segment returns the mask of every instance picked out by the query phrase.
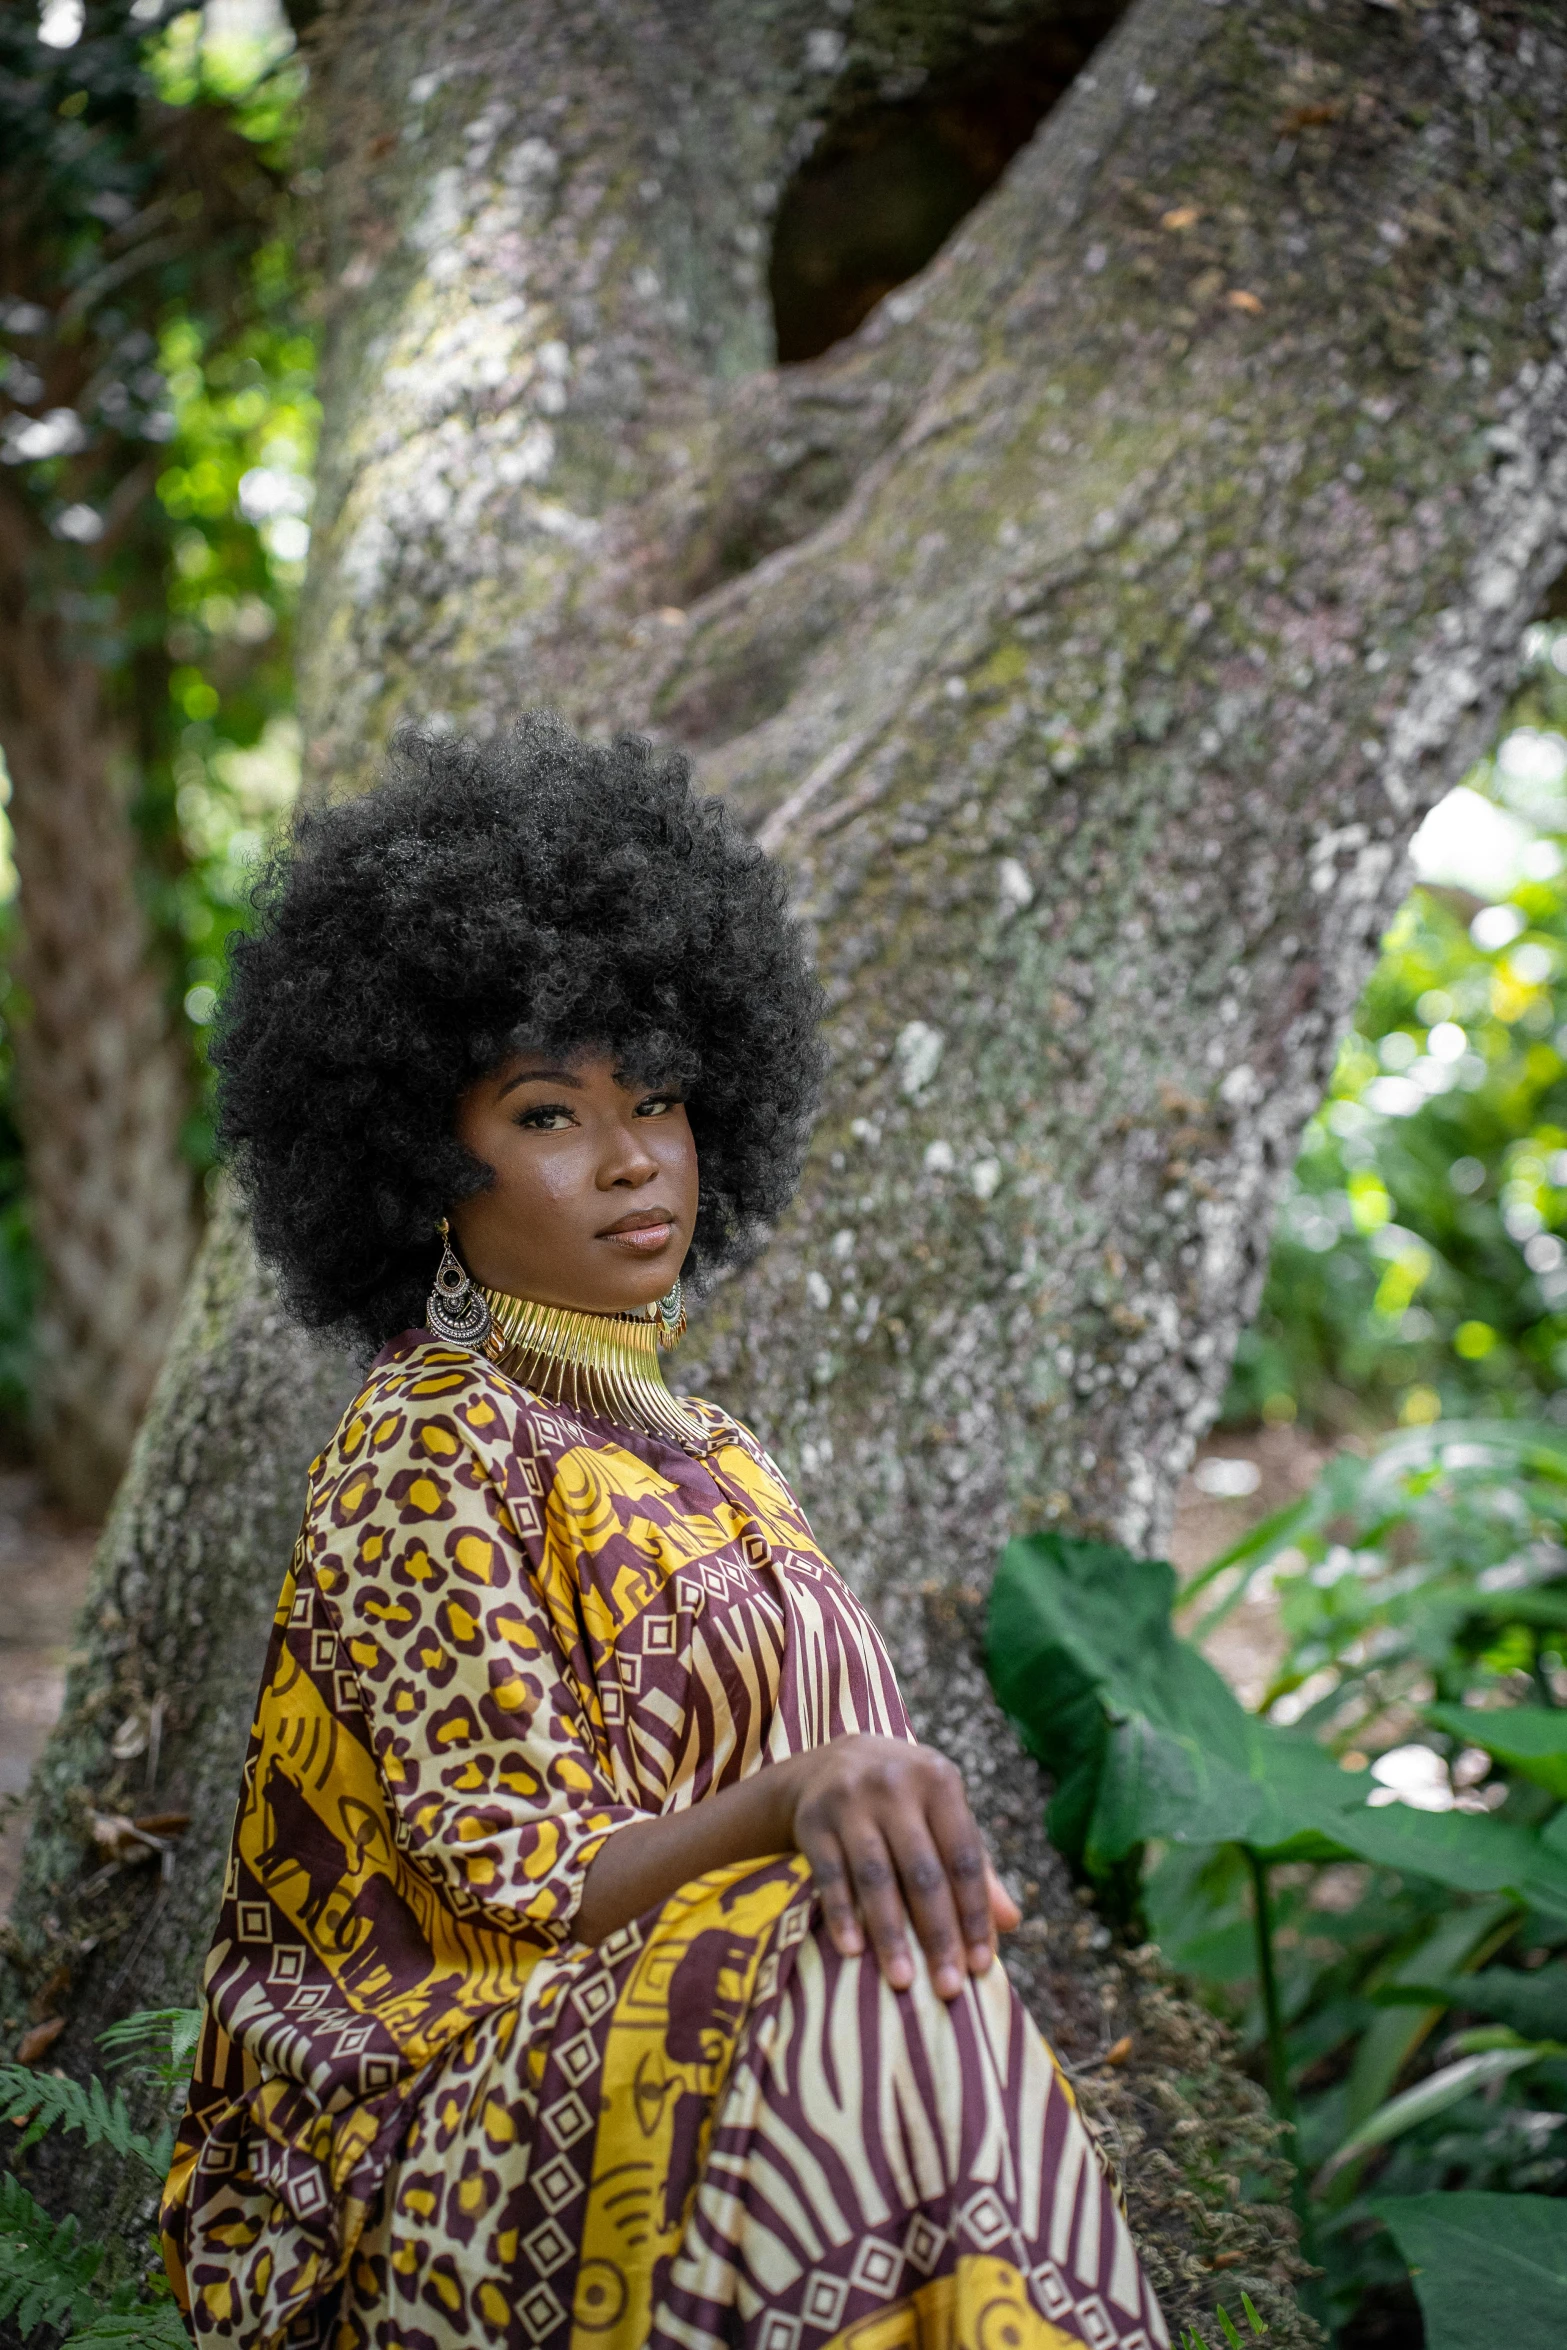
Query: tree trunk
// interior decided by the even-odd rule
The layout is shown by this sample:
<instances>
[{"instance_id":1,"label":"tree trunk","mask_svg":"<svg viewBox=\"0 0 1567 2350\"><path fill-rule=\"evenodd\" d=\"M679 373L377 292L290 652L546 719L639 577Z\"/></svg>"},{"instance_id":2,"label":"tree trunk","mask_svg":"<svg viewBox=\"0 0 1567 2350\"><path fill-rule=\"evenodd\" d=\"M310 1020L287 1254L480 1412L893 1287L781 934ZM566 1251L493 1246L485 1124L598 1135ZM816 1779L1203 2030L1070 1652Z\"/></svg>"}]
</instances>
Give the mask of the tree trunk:
<instances>
[{"instance_id":1,"label":"tree trunk","mask_svg":"<svg viewBox=\"0 0 1567 2350\"><path fill-rule=\"evenodd\" d=\"M1403 880L1407 836L1480 747L1507 690L1522 630L1563 559L1567 506L1562 139L1567 63L1558 12L1515 0L1365 10L1357 0L1140 0L933 264L815 362L770 368L766 237L784 182L826 124L973 68L975 42L1096 24L1090 9L806 3L354 0L327 19L317 69L333 311L304 692L315 789L358 785L398 714L484 727L540 697L594 728L634 722L680 741L794 871L829 992L832 1092L799 1198L760 1264L706 1306L684 1368L778 1448L830 1550L880 1615L920 1727L959 1759L1032 1911L1011 1963L1128 2158L1133 2217L1171 2320L1210 2324L1217 2252L1290 2342L1288 2226L1235 2184L1269 2136L1259 2102L1202 2023L1080 1911L1039 1837L1040 1793L986 1694L973 1629L996 1547L1015 1528L1060 1522L1154 1549L1261 1279L1274 1200ZM162 1696L168 1786L221 1789L238 1760L237 1692L253 1669L306 1459L345 1390L256 1302L226 1231L121 1496L20 1914L34 1984L88 1932L65 1790L109 1785L106 1736L133 1686ZM215 1796L186 1841L170 1898L81 1959L68 2054L111 2007L189 1995L229 1804ZM243 1480L243 1509L188 1433L214 1377L224 1394L215 1460ZM200 1580L128 1580L175 1531ZM193 1588L225 1635L184 1656L180 1615Z\"/></svg>"},{"instance_id":2,"label":"tree trunk","mask_svg":"<svg viewBox=\"0 0 1567 2350\"><path fill-rule=\"evenodd\" d=\"M196 1238L195 1175L181 1148L181 1129L192 1108L192 1056L176 1025L139 888L137 845L128 806L135 769L130 746L103 706L103 678L94 663L62 652L58 629L35 615L8 614L0 726L7 749L22 936L12 965L27 1002L16 1037L20 1121L43 1286L34 1321L34 1434L38 1460L53 1493L81 1515L100 1516L113 1496L153 1385L190 1266Z\"/></svg>"}]
</instances>

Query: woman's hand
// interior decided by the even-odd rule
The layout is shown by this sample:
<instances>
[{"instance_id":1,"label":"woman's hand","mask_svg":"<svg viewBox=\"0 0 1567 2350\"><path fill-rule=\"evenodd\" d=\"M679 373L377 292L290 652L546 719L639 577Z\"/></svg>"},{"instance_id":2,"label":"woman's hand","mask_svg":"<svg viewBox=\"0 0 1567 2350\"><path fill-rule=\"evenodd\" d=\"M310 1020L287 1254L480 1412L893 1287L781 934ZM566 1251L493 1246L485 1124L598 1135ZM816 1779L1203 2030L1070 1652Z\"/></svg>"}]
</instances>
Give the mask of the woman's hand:
<instances>
[{"instance_id":1,"label":"woman's hand","mask_svg":"<svg viewBox=\"0 0 1567 2350\"><path fill-rule=\"evenodd\" d=\"M886 1980L900 1991L913 1981L909 1924L925 1950L934 1988L944 2000L958 1997L969 1974L983 1972L993 1961L996 1932L1015 1928L1020 1914L995 1875L955 1767L936 1751L901 1740L854 1733L755 1771L738 1783L664 1816L632 1820L609 1835L587 1870L575 1927L580 1939L591 1945L710 1870L794 1848L809 1859L834 1945L846 1956L863 1952L867 1935Z\"/></svg>"},{"instance_id":2,"label":"woman's hand","mask_svg":"<svg viewBox=\"0 0 1567 2350\"><path fill-rule=\"evenodd\" d=\"M833 1943L846 1956L862 1952L867 1934L886 1981L900 1991L914 1980L908 1937L910 1923L925 1952L934 1990L947 2001L959 1996L969 1973L984 1973L994 1958L997 1932L1016 1928L1021 1914L996 1877L955 1765L932 1749L888 1737L844 1735L781 1766L794 1778L793 1843L810 1861Z\"/></svg>"}]
</instances>

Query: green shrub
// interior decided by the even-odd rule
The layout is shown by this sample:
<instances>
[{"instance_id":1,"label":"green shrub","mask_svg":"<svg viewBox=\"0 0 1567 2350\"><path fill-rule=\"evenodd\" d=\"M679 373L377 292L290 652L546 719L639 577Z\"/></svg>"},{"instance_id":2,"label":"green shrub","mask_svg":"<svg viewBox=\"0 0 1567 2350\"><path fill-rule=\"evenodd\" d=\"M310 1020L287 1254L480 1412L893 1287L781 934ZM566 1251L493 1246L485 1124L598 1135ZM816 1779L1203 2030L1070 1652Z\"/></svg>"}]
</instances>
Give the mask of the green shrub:
<instances>
[{"instance_id":1,"label":"green shrub","mask_svg":"<svg viewBox=\"0 0 1567 2350\"><path fill-rule=\"evenodd\" d=\"M1042 1533L1007 1546L990 1601L990 1671L998 1695L1056 1784L1048 1822L1055 1843L1238 2028L1295 2138L1305 2249L1325 2270L1316 2313L1342 2326L1369 2292L1403 2280L1403 2220L1439 2190L1451 2195L1455 2225L1469 2204L1503 2194L1526 2235L1542 2203L1567 2237L1567 2039L1567 1931L1567 1682L1559 1651L1567 1635L1567 1435L1508 1421L1404 1431L1368 1459L1342 1453L1313 1491L1215 1562L1195 1590L1201 1632L1269 1577L1279 1591L1286 1650L1259 1712L1249 1713L1171 1619L1178 1594L1171 1568L1108 1546ZM1533 2267L1496 2231L1496 2292L1520 2342L1551 2339L1567 2317L1559 2281ZM1417 2280L1423 2300L1447 2293L1445 2253ZM1477 2243L1455 2231L1452 2259L1473 2270Z\"/></svg>"}]
</instances>

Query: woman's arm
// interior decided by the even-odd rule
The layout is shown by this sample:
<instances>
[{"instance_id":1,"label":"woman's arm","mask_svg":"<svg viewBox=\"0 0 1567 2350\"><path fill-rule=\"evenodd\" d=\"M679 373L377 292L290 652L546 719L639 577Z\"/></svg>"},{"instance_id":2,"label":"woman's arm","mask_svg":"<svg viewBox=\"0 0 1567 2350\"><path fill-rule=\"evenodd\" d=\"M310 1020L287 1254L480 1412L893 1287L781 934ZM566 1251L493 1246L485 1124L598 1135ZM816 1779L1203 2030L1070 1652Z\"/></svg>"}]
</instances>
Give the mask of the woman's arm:
<instances>
[{"instance_id":1,"label":"woman's arm","mask_svg":"<svg viewBox=\"0 0 1567 2350\"><path fill-rule=\"evenodd\" d=\"M907 1934L910 1922L926 1953L934 1989L947 2000L959 1995L967 1973L982 1973L993 1960L996 1931L1014 1928L1020 1915L994 1873L955 1766L933 1750L895 1739L854 1734L762 1768L732 1787L664 1817L631 1822L613 1831L589 1866L574 1928L591 1945L711 1869L792 1849L807 1854L835 1945L846 1956L863 1951L867 1934L887 1982L901 1990L914 1979Z\"/></svg>"}]
</instances>

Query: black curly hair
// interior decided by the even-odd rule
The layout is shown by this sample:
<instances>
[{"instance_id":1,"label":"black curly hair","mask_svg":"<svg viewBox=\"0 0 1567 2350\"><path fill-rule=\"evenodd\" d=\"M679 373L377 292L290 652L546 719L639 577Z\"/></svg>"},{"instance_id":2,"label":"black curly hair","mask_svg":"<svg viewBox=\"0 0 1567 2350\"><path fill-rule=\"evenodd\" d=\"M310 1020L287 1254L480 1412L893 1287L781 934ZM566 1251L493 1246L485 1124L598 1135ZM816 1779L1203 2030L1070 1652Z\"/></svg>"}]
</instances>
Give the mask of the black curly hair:
<instances>
[{"instance_id":1,"label":"black curly hair","mask_svg":"<svg viewBox=\"0 0 1567 2350\"><path fill-rule=\"evenodd\" d=\"M278 1269L286 1301L300 1321L377 1345L423 1318L440 1216L494 1177L454 1136L457 1097L523 1045L559 1052L607 1048L632 1078L684 1087L700 1165L701 1200L685 1271L697 1280L749 1253L796 1184L821 1081L820 996L780 873L716 800L696 795L685 758L628 733L604 747L581 740L549 712L535 711L486 741L407 729L395 739L378 786L348 803L300 814L257 883L255 935L236 937L214 1037L221 1138L250 1202L259 1249Z\"/></svg>"}]
</instances>

